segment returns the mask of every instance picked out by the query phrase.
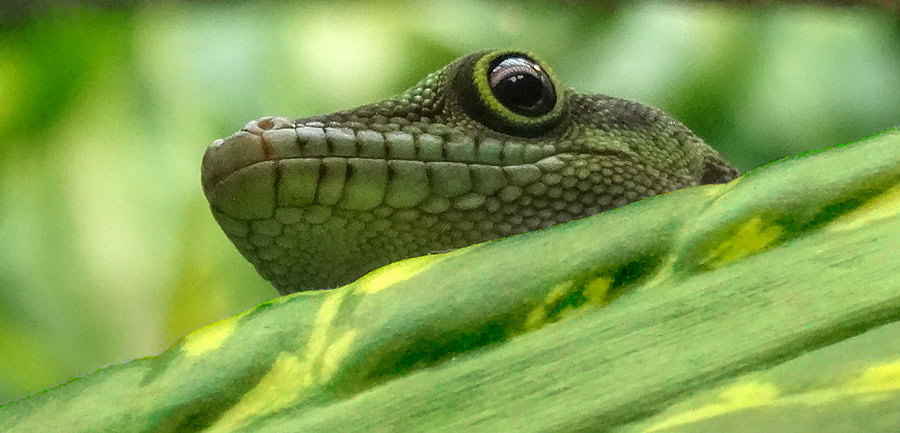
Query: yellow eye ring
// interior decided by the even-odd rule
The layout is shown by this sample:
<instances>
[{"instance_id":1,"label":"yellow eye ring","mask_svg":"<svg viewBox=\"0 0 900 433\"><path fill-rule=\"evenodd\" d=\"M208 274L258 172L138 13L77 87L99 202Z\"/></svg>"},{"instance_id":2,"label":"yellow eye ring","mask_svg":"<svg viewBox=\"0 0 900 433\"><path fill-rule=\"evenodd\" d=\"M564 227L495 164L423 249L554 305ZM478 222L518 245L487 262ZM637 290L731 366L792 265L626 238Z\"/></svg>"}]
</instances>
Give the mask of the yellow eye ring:
<instances>
[{"instance_id":1,"label":"yellow eye ring","mask_svg":"<svg viewBox=\"0 0 900 433\"><path fill-rule=\"evenodd\" d=\"M503 117L520 124L539 124L559 115L562 109L562 99L555 89L557 81L552 70L529 53L510 51L500 51L486 55L476 62L473 68L473 78L480 97L487 104L489 108ZM555 100L550 111L545 114L535 117L516 113L501 102L490 85L490 79L494 65L504 58L514 58L516 57L524 58L536 65L547 77L553 88Z\"/></svg>"},{"instance_id":2,"label":"yellow eye ring","mask_svg":"<svg viewBox=\"0 0 900 433\"><path fill-rule=\"evenodd\" d=\"M562 116L565 104L564 89L560 89L554 73L548 66L529 53L516 51L493 51L477 53L463 59L459 66L454 84L458 89L461 104L468 114L476 120L494 130L512 135L532 137L537 136L556 125ZM498 65L509 59L515 59L518 65L530 65L534 71L530 73L541 83L552 87L544 95L551 95L554 99L543 103L553 102L543 115L538 109L536 115L527 115L512 110L497 97L496 86L491 86L491 79ZM525 77L535 83L534 77ZM527 109L518 111L527 112ZM518 78L523 78L521 73Z\"/></svg>"}]
</instances>

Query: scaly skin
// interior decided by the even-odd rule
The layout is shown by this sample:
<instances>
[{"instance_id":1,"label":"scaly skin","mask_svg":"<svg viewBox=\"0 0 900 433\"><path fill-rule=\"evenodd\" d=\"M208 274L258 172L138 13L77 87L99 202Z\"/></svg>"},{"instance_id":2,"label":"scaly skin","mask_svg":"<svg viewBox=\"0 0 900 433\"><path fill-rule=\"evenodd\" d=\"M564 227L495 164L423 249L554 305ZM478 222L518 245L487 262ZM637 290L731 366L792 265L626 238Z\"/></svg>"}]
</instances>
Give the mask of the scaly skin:
<instances>
[{"instance_id":1,"label":"scaly skin","mask_svg":"<svg viewBox=\"0 0 900 433\"><path fill-rule=\"evenodd\" d=\"M547 67L528 53L480 52L463 57L394 98L340 112L292 121L281 117L268 117L248 123L239 133L211 143L204 156L201 180L215 218L238 249L281 293L336 287L350 282L376 268L401 259L438 252L545 227L605 211L653 195L695 185L727 182L738 175L733 167L682 124L658 109L605 95L580 94L559 85ZM521 81L506 93L493 93L492 78L512 69L497 62L509 56L524 58L536 65L524 73L543 79L540 96Z\"/></svg>"}]
</instances>

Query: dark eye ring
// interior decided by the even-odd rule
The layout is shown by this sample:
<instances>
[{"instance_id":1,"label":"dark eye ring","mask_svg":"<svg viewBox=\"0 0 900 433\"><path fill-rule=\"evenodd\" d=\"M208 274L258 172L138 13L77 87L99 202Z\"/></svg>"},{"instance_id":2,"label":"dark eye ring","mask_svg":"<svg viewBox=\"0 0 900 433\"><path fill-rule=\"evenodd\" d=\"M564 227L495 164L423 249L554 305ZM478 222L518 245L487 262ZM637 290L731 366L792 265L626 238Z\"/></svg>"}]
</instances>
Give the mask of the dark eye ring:
<instances>
[{"instance_id":1,"label":"dark eye ring","mask_svg":"<svg viewBox=\"0 0 900 433\"><path fill-rule=\"evenodd\" d=\"M556 93L552 81L548 75L538 63L531 59L522 55L514 54L496 59L488 69L488 83L492 92L499 102L512 112L530 117L537 117L548 113L553 109L556 102Z\"/></svg>"}]
</instances>

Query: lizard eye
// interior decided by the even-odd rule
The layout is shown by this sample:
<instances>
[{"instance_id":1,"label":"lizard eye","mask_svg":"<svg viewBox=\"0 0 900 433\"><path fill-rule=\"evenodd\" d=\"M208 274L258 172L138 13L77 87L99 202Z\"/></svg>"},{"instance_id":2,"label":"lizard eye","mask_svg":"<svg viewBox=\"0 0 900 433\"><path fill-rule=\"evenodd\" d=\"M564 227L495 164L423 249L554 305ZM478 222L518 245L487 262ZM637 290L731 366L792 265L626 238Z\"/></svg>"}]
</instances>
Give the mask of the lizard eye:
<instances>
[{"instance_id":1,"label":"lizard eye","mask_svg":"<svg viewBox=\"0 0 900 433\"><path fill-rule=\"evenodd\" d=\"M552 110L556 102L556 93L551 79L539 64L528 58L520 55L511 55L496 59L491 66L488 76L488 82L492 92L499 102L513 112L530 117L540 116L546 114Z\"/></svg>"},{"instance_id":2,"label":"lizard eye","mask_svg":"<svg viewBox=\"0 0 900 433\"><path fill-rule=\"evenodd\" d=\"M452 96L471 119L497 132L522 137L537 137L553 129L564 117L567 90L559 85L548 66L528 53L513 51L487 51L472 54L462 58L450 66L452 77Z\"/></svg>"}]
</instances>

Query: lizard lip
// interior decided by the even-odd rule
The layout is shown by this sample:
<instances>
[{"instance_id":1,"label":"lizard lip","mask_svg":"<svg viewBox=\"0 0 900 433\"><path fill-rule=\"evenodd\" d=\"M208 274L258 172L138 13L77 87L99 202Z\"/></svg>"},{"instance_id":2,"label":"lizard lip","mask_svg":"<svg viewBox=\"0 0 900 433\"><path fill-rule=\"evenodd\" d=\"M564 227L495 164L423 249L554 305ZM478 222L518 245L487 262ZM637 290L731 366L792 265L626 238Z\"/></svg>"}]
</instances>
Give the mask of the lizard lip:
<instances>
[{"instance_id":1,"label":"lizard lip","mask_svg":"<svg viewBox=\"0 0 900 433\"><path fill-rule=\"evenodd\" d=\"M265 117L249 123L240 131L224 139L215 140L208 148L203 158L201 179L205 195L213 208L238 219L268 218L279 207L299 207L314 204L364 211L383 204L396 208L417 206L430 197L439 201L438 209L451 199L457 208L465 209L504 189L504 197L518 196L526 185L538 181L546 170L556 171L562 163L555 156L555 147L548 145L511 141L503 143L492 138L476 139L465 136L396 130L385 132L328 125L313 119L293 121L283 117Z\"/></svg>"},{"instance_id":2,"label":"lizard lip","mask_svg":"<svg viewBox=\"0 0 900 433\"><path fill-rule=\"evenodd\" d=\"M270 141L266 136L284 130L293 131L294 123L287 118L279 117L265 117L258 120L250 122L239 131L224 139L218 139L209 145L204 155L202 164L201 175L202 186L207 197L211 199L211 192L215 186L230 175L243 168L248 167L254 164L284 157L279 155L275 151L288 149L273 149L273 145L283 144L285 140ZM270 134L265 133L270 130Z\"/></svg>"}]
</instances>

